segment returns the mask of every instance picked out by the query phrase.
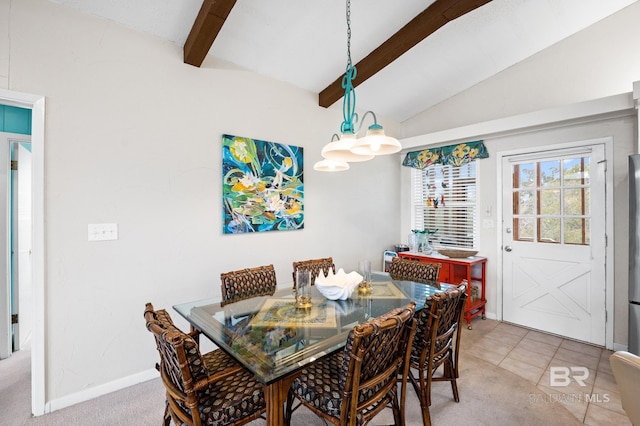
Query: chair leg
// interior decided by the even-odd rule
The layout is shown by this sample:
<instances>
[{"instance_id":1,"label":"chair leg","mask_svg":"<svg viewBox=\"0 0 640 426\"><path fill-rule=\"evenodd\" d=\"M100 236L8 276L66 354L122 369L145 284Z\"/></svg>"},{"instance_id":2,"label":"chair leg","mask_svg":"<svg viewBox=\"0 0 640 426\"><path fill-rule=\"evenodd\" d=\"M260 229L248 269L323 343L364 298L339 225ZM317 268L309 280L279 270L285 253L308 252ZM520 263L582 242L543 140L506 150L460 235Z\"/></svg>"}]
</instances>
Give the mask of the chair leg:
<instances>
[{"instance_id":1,"label":"chair leg","mask_svg":"<svg viewBox=\"0 0 640 426\"><path fill-rule=\"evenodd\" d=\"M404 419L404 407L400 407L397 392L396 392L391 402L392 403L392 407L394 419L394 424L398 426L403 425L405 424Z\"/></svg>"},{"instance_id":2,"label":"chair leg","mask_svg":"<svg viewBox=\"0 0 640 426\"><path fill-rule=\"evenodd\" d=\"M427 372L427 377L422 376L421 379L422 381L421 386L424 387L425 397L425 399L428 407L429 406L431 405L431 386L433 374L433 372L430 368Z\"/></svg>"},{"instance_id":3,"label":"chair leg","mask_svg":"<svg viewBox=\"0 0 640 426\"><path fill-rule=\"evenodd\" d=\"M413 386L416 393L420 402L421 410L423 421L423 425L430 426L431 424L429 408L430 402L429 398L427 394L427 387L425 382L424 371L423 369L418 369L419 375L417 380L411 371L409 373L409 380Z\"/></svg>"},{"instance_id":4,"label":"chair leg","mask_svg":"<svg viewBox=\"0 0 640 426\"><path fill-rule=\"evenodd\" d=\"M430 412L428 404L421 404L422 406L421 408L423 423L424 426L431 426Z\"/></svg>"},{"instance_id":5,"label":"chair leg","mask_svg":"<svg viewBox=\"0 0 640 426\"><path fill-rule=\"evenodd\" d=\"M170 401L166 400L165 407L165 409L163 421L163 426L169 426L171 422L171 416L169 410L169 402Z\"/></svg>"},{"instance_id":6,"label":"chair leg","mask_svg":"<svg viewBox=\"0 0 640 426\"><path fill-rule=\"evenodd\" d=\"M445 369L447 377L451 384L453 394L455 402L458 403L459 401L459 397L456 378L456 373L453 365L451 360L445 361Z\"/></svg>"},{"instance_id":7,"label":"chair leg","mask_svg":"<svg viewBox=\"0 0 640 426\"><path fill-rule=\"evenodd\" d=\"M293 396L292 392L288 392L285 407L284 419L285 421L285 426L290 426L291 422L292 413L293 409L293 405L295 397Z\"/></svg>"}]
</instances>

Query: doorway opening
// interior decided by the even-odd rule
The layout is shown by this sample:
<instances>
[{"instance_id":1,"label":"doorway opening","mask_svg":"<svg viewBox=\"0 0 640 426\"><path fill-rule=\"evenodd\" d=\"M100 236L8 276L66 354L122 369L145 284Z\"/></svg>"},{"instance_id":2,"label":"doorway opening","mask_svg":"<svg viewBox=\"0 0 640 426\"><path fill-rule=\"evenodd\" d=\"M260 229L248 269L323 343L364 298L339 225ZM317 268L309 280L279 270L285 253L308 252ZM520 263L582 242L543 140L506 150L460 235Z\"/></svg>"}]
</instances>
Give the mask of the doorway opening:
<instances>
[{"instance_id":1,"label":"doorway opening","mask_svg":"<svg viewBox=\"0 0 640 426\"><path fill-rule=\"evenodd\" d=\"M2 241L0 248L0 285L2 289L0 293L0 359L8 358L14 352L26 347L30 342L33 326L33 292L30 279L32 274L30 257L31 249L31 139L31 110L6 106L0 106L2 117L0 124L0 218ZM8 133L13 130L22 133Z\"/></svg>"},{"instance_id":2,"label":"doorway opening","mask_svg":"<svg viewBox=\"0 0 640 426\"><path fill-rule=\"evenodd\" d=\"M44 415L47 411L45 391L45 311L44 276L45 253L44 236L44 140L45 98L42 96L0 89L0 105L31 109L31 216L32 245L31 250L32 305L33 313L31 317L33 321L32 327L31 348L31 411L34 416Z\"/></svg>"},{"instance_id":3,"label":"doorway opening","mask_svg":"<svg viewBox=\"0 0 640 426\"><path fill-rule=\"evenodd\" d=\"M10 272L9 279L12 297L11 304L11 312L13 332L12 345L12 351L23 350L29 347L33 333L33 300L31 254L32 254L31 209L31 144L30 139L21 141L11 140L9 145L11 169L9 183L10 193L9 197L10 211L9 229L10 251Z\"/></svg>"}]
</instances>

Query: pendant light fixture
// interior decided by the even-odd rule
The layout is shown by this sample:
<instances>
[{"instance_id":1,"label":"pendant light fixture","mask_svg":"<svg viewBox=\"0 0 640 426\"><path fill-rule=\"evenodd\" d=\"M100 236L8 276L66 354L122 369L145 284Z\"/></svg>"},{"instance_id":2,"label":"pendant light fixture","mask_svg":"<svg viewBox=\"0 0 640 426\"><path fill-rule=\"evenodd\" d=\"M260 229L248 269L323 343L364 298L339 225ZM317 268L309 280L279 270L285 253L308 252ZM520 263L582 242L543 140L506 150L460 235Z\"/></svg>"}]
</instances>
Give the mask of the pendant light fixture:
<instances>
[{"instance_id":1,"label":"pendant light fixture","mask_svg":"<svg viewBox=\"0 0 640 426\"><path fill-rule=\"evenodd\" d=\"M362 126L362 121L357 131L355 127L359 117L355 111L356 105L355 89L352 82L357 77L357 68L352 64L350 48L351 34L350 0L346 0L347 42L347 62L346 71L342 81L342 86L345 90L343 101L343 121L340 128L340 135L334 134L330 142L322 149L321 154L324 159L314 165L314 169L320 171L341 171L349 169L348 162L359 162L371 160L377 155L385 155L395 153L401 150L401 145L397 139L385 135L383 127L377 121L376 114L369 110L363 115L363 119L370 114L375 122L368 128L365 136L358 140L357 135Z\"/></svg>"}]
</instances>

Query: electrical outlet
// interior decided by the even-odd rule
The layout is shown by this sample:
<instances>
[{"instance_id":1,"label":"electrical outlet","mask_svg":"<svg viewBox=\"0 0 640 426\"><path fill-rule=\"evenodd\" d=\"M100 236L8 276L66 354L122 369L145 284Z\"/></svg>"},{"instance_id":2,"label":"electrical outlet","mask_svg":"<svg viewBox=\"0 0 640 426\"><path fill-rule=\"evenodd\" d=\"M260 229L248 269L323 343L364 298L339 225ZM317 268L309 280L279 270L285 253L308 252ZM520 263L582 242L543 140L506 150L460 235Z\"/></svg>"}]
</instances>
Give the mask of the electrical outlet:
<instances>
[{"instance_id":1,"label":"electrical outlet","mask_svg":"<svg viewBox=\"0 0 640 426\"><path fill-rule=\"evenodd\" d=\"M99 241L118 240L118 229L117 224L113 223L106 223L102 224L88 224L88 241Z\"/></svg>"}]
</instances>

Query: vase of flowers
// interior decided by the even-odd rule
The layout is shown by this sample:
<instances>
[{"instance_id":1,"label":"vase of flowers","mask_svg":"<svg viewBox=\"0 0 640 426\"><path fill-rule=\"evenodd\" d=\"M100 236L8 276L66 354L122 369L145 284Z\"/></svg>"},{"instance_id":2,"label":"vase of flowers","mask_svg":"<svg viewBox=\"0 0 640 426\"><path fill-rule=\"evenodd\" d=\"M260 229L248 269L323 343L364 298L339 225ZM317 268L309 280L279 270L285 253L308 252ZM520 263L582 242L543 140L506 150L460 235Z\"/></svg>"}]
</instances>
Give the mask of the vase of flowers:
<instances>
[{"instance_id":1,"label":"vase of flowers","mask_svg":"<svg viewBox=\"0 0 640 426\"><path fill-rule=\"evenodd\" d=\"M425 229L423 230L412 230L412 233L409 238L409 243L411 250L417 252L425 254L431 254L433 251L430 241L432 235L436 233L438 229L433 230Z\"/></svg>"}]
</instances>

